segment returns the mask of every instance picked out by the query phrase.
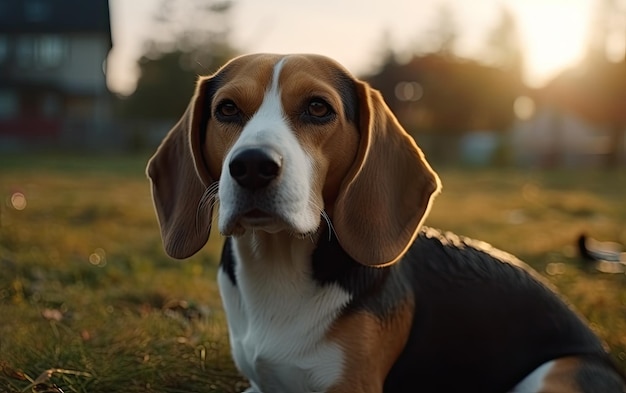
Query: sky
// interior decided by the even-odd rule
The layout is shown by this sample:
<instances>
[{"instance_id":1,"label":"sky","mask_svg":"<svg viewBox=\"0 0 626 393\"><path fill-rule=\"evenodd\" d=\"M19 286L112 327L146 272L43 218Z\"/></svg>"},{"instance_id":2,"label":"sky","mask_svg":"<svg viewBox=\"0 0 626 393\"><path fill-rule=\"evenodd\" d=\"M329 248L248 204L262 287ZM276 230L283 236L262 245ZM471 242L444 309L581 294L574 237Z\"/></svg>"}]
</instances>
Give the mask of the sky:
<instances>
[{"instance_id":1,"label":"sky","mask_svg":"<svg viewBox=\"0 0 626 393\"><path fill-rule=\"evenodd\" d=\"M373 70L383 36L387 34L395 50L402 51L412 47L428 31L433 29L433 22L443 2L454 12L454 20L460 33L458 40L458 52L462 55L478 58L487 34L495 27L501 4L507 7L516 19L525 61L525 81L533 86L540 86L565 68L573 66L582 59L588 46L591 22L597 6L595 0L315 0L234 0L235 4L230 16L233 44L244 53L257 52L290 53L317 53L333 57L357 75ZM156 34L153 19L161 0L110 0L113 41L114 45L107 62L107 80L112 91L123 94L132 94L138 74L136 61L142 53L145 42ZM620 50L621 41L616 44Z\"/></svg>"}]
</instances>

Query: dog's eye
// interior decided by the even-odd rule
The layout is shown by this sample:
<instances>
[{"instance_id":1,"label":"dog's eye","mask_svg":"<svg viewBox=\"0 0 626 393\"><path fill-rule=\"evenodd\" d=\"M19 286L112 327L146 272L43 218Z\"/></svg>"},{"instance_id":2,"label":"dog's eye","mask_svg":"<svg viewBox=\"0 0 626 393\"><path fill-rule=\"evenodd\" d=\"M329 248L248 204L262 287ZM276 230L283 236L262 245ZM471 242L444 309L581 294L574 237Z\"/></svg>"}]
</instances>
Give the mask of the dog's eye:
<instances>
[{"instance_id":1,"label":"dog's eye","mask_svg":"<svg viewBox=\"0 0 626 393\"><path fill-rule=\"evenodd\" d=\"M225 120L231 119L240 115L240 110L233 101L229 100L225 100L218 104L216 111L216 115L221 118Z\"/></svg>"},{"instance_id":2,"label":"dog's eye","mask_svg":"<svg viewBox=\"0 0 626 393\"><path fill-rule=\"evenodd\" d=\"M304 112L304 119L312 122L319 123L324 123L330 121L333 117L335 113L330 105L324 99L318 98L312 98L308 103Z\"/></svg>"},{"instance_id":3,"label":"dog's eye","mask_svg":"<svg viewBox=\"0 0 626 393\"><path fill-rule=\"evenodd\" d=\"M309 115L316 117L323 117L328 115L331 111L329 105L324 101L320 99L316 98L311 100L308 105L307 111Z\"/></svg>"}]
</instances>

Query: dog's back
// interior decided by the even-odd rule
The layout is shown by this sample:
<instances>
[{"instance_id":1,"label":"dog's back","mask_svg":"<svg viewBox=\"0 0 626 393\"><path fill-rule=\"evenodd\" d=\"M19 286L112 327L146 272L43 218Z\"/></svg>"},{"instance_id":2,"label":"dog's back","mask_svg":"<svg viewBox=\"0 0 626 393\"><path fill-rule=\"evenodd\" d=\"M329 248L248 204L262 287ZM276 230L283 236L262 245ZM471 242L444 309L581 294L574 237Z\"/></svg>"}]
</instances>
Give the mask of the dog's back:
<instances>
[{"instance_id":1,"label":"dog's back","mask_svg":"<svg viewBox=\"0 0 626 393\"><path fill-rule=\"evenodd\" d=\"M539 278L537 274L513 256L490 247L484 243L440 233L428 228L423 231L402 261L396 267L401 275L410 275L415 302L413 325L406 347L388 376L384 391L392 392L435 391L464 391L468 385L481 392L498 392L510 390L526 376L543 364L551 360L575 356L585 360L578 361L579 370L571 384L581 391L597 391L597 381L605 381L601 392L623 392L623 380L615 370L600 341L583 320Z\"/></svg>"}]
</instances>

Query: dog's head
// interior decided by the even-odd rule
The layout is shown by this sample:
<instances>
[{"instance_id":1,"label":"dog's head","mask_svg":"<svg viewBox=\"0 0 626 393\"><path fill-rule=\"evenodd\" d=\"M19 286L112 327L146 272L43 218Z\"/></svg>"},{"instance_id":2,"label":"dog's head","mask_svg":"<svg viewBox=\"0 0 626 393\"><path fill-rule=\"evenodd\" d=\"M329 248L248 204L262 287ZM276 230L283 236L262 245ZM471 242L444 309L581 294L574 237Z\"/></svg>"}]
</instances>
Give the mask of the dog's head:
<instances>
[{"instance_id":1,"label":"dog's head","mask_svg":"<svg viewBox=\"0 0 626 393\"><path fill-rule=\"evenodd\" d=\"M170 132L148 164L148 174L152 183L152 192L166 251L172 257L185 258L197 252L207 241L211 226L213 205L219 200L219 231L226 236L237 236L249 231L288 232L296 236L306 236L317 232L324 216L329 219L341 245L350 256L360 263L378 266L392 263L402 256L414 239L440 186L438 178L411 137L403 130L377 91L352 76L340 65L328 58L314 55L260 55L243 56L232 60L211 76L199 79L194 97L182 118Z\"/></svg>"}]
</instances>

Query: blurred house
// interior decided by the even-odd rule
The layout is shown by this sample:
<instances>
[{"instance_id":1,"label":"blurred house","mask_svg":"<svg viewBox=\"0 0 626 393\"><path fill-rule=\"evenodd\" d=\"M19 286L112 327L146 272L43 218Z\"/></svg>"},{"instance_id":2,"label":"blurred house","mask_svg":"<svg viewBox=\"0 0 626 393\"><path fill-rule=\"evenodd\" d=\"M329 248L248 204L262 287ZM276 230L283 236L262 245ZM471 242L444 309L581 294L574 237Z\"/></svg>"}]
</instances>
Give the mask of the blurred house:
<instances>
[{"instance_id":1,"label":"blurred house","mask_svg":"<svg viewBox=\"0 0 626 393\"><path fill-rule=\"evenodd\" d=\"M95 148L111 143L111 136L106 132L110 129L111 97L106 85L104 69L106 58L112 46L108 0L0 0L0 150L11 150L35 147L88 147Z\"/></svg>"}]
</instances>

